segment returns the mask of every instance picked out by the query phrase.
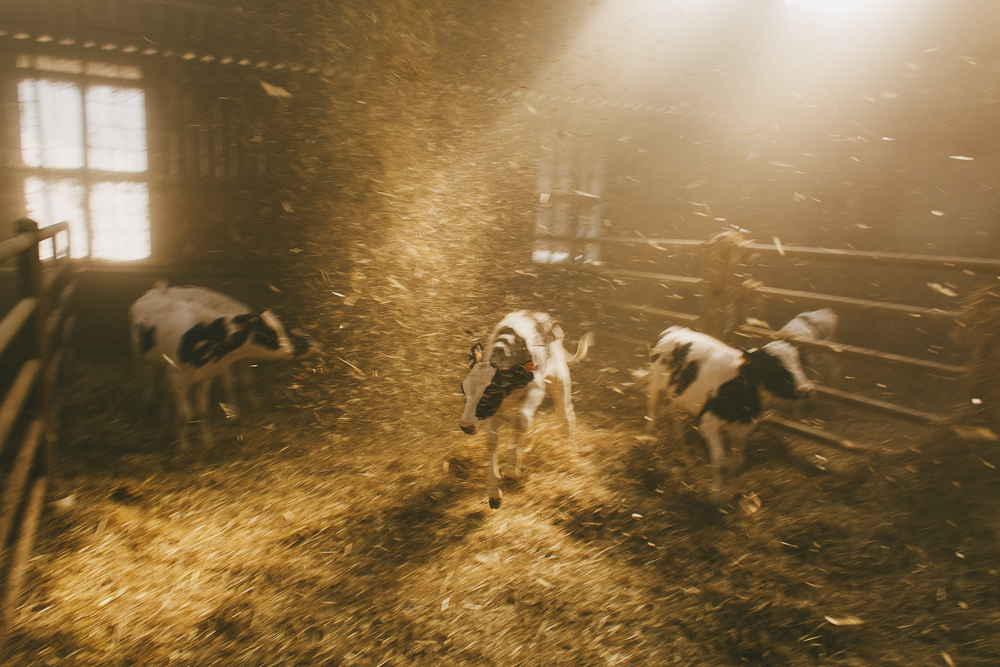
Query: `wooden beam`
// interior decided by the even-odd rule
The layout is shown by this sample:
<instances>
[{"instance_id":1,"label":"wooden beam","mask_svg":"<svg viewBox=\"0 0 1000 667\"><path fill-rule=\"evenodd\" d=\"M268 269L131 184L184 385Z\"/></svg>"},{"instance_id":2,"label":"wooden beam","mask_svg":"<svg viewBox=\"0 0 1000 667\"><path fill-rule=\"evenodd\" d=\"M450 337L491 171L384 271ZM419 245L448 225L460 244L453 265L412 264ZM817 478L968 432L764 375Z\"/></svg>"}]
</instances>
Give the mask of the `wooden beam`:
<instances>
[{"instance_id":1,"label":"wooden beam","mask_svg":"<svg viewBox=\"0 0 1000 667\"><path fill-rule=\"evenodd\" d=\"M5 580L1 582L0 597L0 654L1 656L8 635L15 611L15 604L23 581L25 569L32 553L33 547L48 481L47 477L43 476L34 480L27 495L27 502L22 517L20 534L12 549L7 567Z\"/></svg>"},{"instance_id":2,"label":"wooden beam","mask_svg":"<svg viewBox=\"0 0 1000 667\"><path fill-rule=\"evenodd\" d=\"M967 270L1000 274L1000 259L912 254L904 253L846 250L782 245L780 251L775 245L750 243L742 245L747 251L793 258L797 258L846 263L866 263L919 268L953 270ZM551 240L578 243L632 244L636 245L643 244L661 248L698 247L704 245L705 241L685 239L598 236L594 237L560 236L548 236L538 235L535 240Z\"/></svg>"},{"instance_id":3,"label":"wooden beam","mask_svg":"<svg viewBox=\"0 0 1000 667\"><path fill-rule=\"evenodd\" d=\"M22 329L35 312L39 301L35 298L26 298L19 301L7 314L0 322L0 355L4 352L12 341Z\"/></svg>"},{"instance_id":4,"label":"wooden beam","mask_svg":"<svg viewBox=\"0 0 1000 667\"><path fill-rule=\"evenodd\" d=\"M31 359L22 365L14 381L0 405L0 453L4 450L7 438L23 407L41 367L41 362L37 359Z\"/></svg>"},{"instance_id":5,"label":"wooden beam","mask_svg":"<svg viewBox=\"0 0 1000 667\"><path fill-rule=\"evenodd\" d=\"M1000 260L988 258L973 258L902 253L847 250L791 246L783 245L780 251L775 245L750 243L744 246L747 251L777 255L787 258L800 258L813 260L852 263L866 263L929 269L968 270L990 273L1000 273Z\"/></svg>"},{"instance_id":6,"label":"wooden beam","mask_svg":"<svg viewBox=\"0 0 1000 667\"><path fill-rule=\"evenodd\" d=\"M947 423L947 418L941 415L926 412L901 406L895 404L824 386L815 386L818 394L846 403L870 409L913 422L934 425L941 425Z\"/></svg>"},{"instance_id":7,"label":"wooden beam","mask_svg":"<svg viewBox=\"0 0 1000 667\"><path fill-rule=\"evenodd\" d=\"M653 282L682 284L692 286L696 286L706 282L702 278L669 274L665 274L621 269L612 269L596 268L593 272L603 275L612 277L635 278L641 280Z\"/></svg>"},{"instance_id":8,"label":"wooden beam","mask_svg":"<svg viewBox=\"0 0 1000 667\"><path fill-rule=\"evenodd\" d=\"M14 257L21 252L40 242L53 236L58 232L68 230L68 223L66 221L40 228L37 232L20 233L15 236L0 243L0 263Z\"/></svg>"},{"instance_id":9,"label":"wooden beam","mask_svg":"<svg viewBox=\"0 0 1000 667\"><path fill-rule=\"evenodd\" d=\"M796 422L789 421L776 416L768 416L762 421L810 438L851 452L864 452L870 448L844 438L836 434L825 431Z\"/></svg>"},{"instance_id":10,"label":"wooden beam","mask_svg":"<svg viewBox=\"0 0 1000 667\"><path fill-rule=\"evenodd\" d=\"M772 339L786 339L798 346L816 349L821 349L835 353L859 357L908 366L933 374L952 379L963 376L967 369L963 366L956 366L859 347L783 334L765 328L746 325L736 331L737 335L759 338Z\"/></svg>"},{"instance_id":11,"label":"wooden beam","mask_svg":"<svg viewBox=\"0 0 1000 667\"><path fill-rule=\"evenodd\" d=\"M534 241L553 241L583 244L590 243L636 245L648 245L659 250L666 250L670 248L697 248L705 244L705 241L686 239L650 238L640 237L625 237L603 236L586 237L557 235L535 235Z\"/></svg>"},{"instance_id":12,"label":"wooden beam","mask_svg":"<svg viewBox=\"0 0 1000 667\"><path fill-rule=\"evenodd\" d=\"M769 298L778 298L796 303L802 303L826 306L835 306L842 308L900 316L909 316L940 321L953 321L961 315L962 311L951 311L869 300L814 293L805 291L759 286L755 291Z\"/></svg>"},{"instance_id":13,"label":"wooden beam","mask_svg":"<svg viewBox=\"0 0 1000 667\"><path fill-rule=\"evenodd\" d=\"M695 324L701 317L697 315L656 308L631 304L609 300L589 298L585 300L595 304L617 308L633 312L637 312L687 324Z\"/></svg>"},{"instance_id":14,"label":"wooden beam","mask_svg":"<svg viewBox=\"0 0 1000 667\"><path fill-rule=\"evenodd\" d=\"M639 347L648 348L653 341L644 340L608 331L602 331L599 335L600 338L607 338L615 340Z\"/></svg>"},{"instance_id":15,"label":"wooden beam","mask_svg":"<svg viewBox=\"0 0 1000 667\"><path fill-rule=\"evenodd\" d=\"M19 450L10 471L4 479L4 486L0 500L0 544L6 544L11 531L16 524L15 517L17 510L21 505L23 494L35 457L42 436L43 424L41 419L36 419L27 428Z\"/></svg>"}]
</instances>

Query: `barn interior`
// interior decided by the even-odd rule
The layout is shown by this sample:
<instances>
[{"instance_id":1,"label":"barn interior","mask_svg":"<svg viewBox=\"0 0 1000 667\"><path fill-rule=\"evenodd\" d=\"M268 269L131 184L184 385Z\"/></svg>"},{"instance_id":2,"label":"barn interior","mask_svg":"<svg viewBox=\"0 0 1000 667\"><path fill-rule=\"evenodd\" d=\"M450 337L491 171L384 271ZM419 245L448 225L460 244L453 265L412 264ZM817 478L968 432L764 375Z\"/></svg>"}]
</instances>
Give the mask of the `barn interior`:
<instances>
[{"instance_id":1,"label":"barn interior","mask_svg":"<svg viewBox=\"0 0 1000 667\"><path fill-rule=\"evenodd\" d=\"M58 425L34 469L49 481L35 532L13 519L0 562L0 659L11 665L656 665L994 665L1000 652L1000 392L996 344L1000 267L999 15L992 0L549 0L533 2L434 0L37 0L0 4L0 241L15 237L25 216L43 227L68 220L53 250L72 259L74 325L63 372ZM660 331L676 323L704 329L739 347L759 344L796 313L826 305L840 314L838 377L810 376L829 389L800 410L780 404L752 434L741 489L718 508L709 501L712 468L698 431L644 433L645 396L635 379ZM226 398L213 395L214 446L178 452L170 420L140 408L130 349L129 307L159 280L220 290L309 334L320 351L300 359L260 363L253 371L264 405L232 417ZM578 430L567 438L548 399L535 417L520 479L507 479L501 509L486 504L483 439L458 430L469 351L505 313L519 309L549 311L565 329L569 352L588 330L597 336L587 359L572 368ZM0 450L0 520L29 503L7 495L19 461L12 444ZM23 295L18 263L0 266L0 313L12 312ZM0 389L8 390L32 343L17 340L0 358ZM721 286L706 287L709 253L739 247ZM741 299L739 308L711 310L716 297Z\"/></svg>"}]
</instances>

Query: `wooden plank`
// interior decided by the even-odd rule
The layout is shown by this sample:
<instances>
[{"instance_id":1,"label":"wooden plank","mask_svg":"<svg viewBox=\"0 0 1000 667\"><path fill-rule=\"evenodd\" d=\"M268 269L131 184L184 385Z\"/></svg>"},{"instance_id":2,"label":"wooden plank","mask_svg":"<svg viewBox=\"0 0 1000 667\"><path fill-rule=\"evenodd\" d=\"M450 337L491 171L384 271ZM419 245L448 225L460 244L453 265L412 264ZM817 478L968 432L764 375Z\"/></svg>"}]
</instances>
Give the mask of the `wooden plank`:
<instances>
[{"instance_id":1,"label":"wooden plank","mask_svg":"<svg viewBox=\"0 0 1000 667\"><path fill-rule=\"evenodd\" d=\"M644 340L608 331L602 331L599 335L600 338L607 338L633 345L637 347L644 347L648 348L653 341Z\"/></svg>"},{"instance_id":2,"label":"wooden plank","mask_svg":"<svg viewBox=\"0 0 1000 667\"><path fill-rule=\"evenodd\" d=\"M6 572L7 573L0 596L0 656L3 650L15 612L16 602L24 577L25 569L32 553L48 481L45 475L34 480L28 493L28 498L22 520L20 533L11 552Z\"/></svg>"},{"instance_id":3,"label":"wooden plank","mask_svg":"<svg viewBox=\"0 0 1000 667\"><path fill-rule=\"evenodd\" d=\"M49 315L49 319L46 325L46 335L52 337L56 335L57 330L63 330L63 338L59 340L66 340L65 335L65 330L60 328L68 317L67 314L70 308L72 298L78 285L78 281L72 280L63 286L56 301L52 304L54 311ZM60 341L55 341L50 337L50 342L55 345L59 345Z\"/></svg>"},{"instance_id":4,"label":"wooden plank","mask_svg":"<svg viewBox=\"0 0 1000 667\"><path fill-rule=\"evenodd\" d=\"M0 405L0 454L4 450L8 435L23 407L41 367L41 361L37 359L31 359L23 364L9 390Z\"/></svg>"},{"instance_id":5,"label":"wooden plank","mask_svg":"<svg viewBox=\"0 0 1000 667\"><path fill-rule=\"evenodd\" d=\"M789 421L779 417L772 415L763 419L765 423L773 424L782 428L824 443L852 452L861 452L866 451L870 448L844 438L836 434L825 431L796 422Z\"/></svg>"},{"instance_id":6,"label":"wooden plank","mask_svg":"<svg viewBox=\"0 0 1000 667\"><path fill-rule=\"evenodd\" d=\"M797 303L805 303L815 305L830 306L900 316L908 316L924 318L940 321L953 321L961 315L962 311L951 311L870 300L815 293L805 291L759 286L755 291L768 297L779 298Z\"/></svg>"},{"instance_id":7,"label":"wooden plank","mask_svg":"<svg viewBox=\"0 0 1000 667\"><path fill-rule=\"evenodd\" d=\"M810 348L827 350L835 353L866 358L891 363L909 366L929 373L952 379L963 376L966 372L966 368L962 366L957 366L864 348L836 343L781 334L769 329L746 325L737 330L737 335L774 339L786 339L798 345Z\"/></svg>"},{"instance_id":8,"label":"wooden plank","mask_svg":"<svg viewBox=\"0 0 1000 667\"><path fill-rule=\"evenodd\" d=\"M943 416L901 406L895 404L824 386L816 386L817 393L839 401L855 405L898 417L905 420L920 423L935 425L946 424L947 418Z\"/></svg>"},{"instance_id":9,"label":"wooden plank","mask_svg":"<svg viewBox=\"0 0 1000 667\"><path fill-rule=\"evenodd\" d=\"M37 238L38 242L54 237L57 233L70 230L68 221L62 221L48 226L40 227L37 233L38 234Z\"/></svg>"},{"instance_id":10,"label":"wooden plank","mask_svg":"<svg viewBox=\"0 0 1000 667\"><path fill-rule=\"evenodd\" d=\"M848 250L783 245L780 251L775 245L750 243L743 246L747 251L764 254L823 261L879 264L917 268L978 271L988 273L1000 273L1000 260L991 258L977 258L886 252ZM593 237L561 236L548 236L538 235L535 239L580 243L625 244L637 245L642 244L663 248L696 247L703 245L705 241L686 239L599 236Z\"/></svg>"},{"instance_id":11,"label":"wooden plank","mask_svg":"<svg viewBox=\"0 0 1000 667\"><path fill-rule=\"evenodd\" d=\"M0 243L0 262L6 261L37 244L37 241L32 234L19 234Z\"/></svg>"},{"instance_id":12,"label":"wooden plank","mask_svg":"<svg viewBox=\"0 0 1000 667\"><path fill-rule=\"evenodd\" d=\"M699 285L705 282L702 278L696 277L657 273L638 271L623 269L610 269L598 268L593 271L605 276L634 278L645 281L682 284L693 286Z\"/></svg>"},{"instance_id":13,"label":"wooden plank","mask_svg":"<svg viewBox=\"0 0 1000 667\"><path fill-rule=\"evenodd\" d=\"M706 241L687 239L651 238L639 237L624 237L602 236L585 237L556 235L536 235L533 240L540 241L552 241L578 243L588 243L638 245L648 245L656 249L663 250L671 248L696 248L704 245Z\"/></svg>"},{"instance_id":14,"label":"wooden plank","mask_svg":"<svg viewBox=\"0 0 1000 667\"><path fill-rule=\"evenodd\" d=\"M781 251L775 245L750 243L743 246L746 250L759 253L779 255L788 258L800 258L822 261L866 263L917 268L979 271L989 273L1000 273L1000 260L989 258L972 258L888 252L846 250L782 245Z\"/></svg>"},{"instance_id":15,"label":"wooden plank","mask_svg":"<svg viewBox=\"0 0 1000 667\"><path fill-rule=\"evenodd\" d=\"M60 262L42 273L42 290L47 293L53 286L58 284L61 279L68 273L70 267L68 262Z\"/></svg>"},{"instance_id":16,"label":"wooden plank","mask_svg":"<svg viewBox=\"0 0 1000 667\"><path fill-rule=\"evenodd\" d=\"M598 305L602 305L655 316L674 321L682 322L686 324L695 324L700 318L700 316L691 314L668 310L602 299L597 299L589 298L584 300Z\"/></svg>"},{"instance_id":17,"label":"wooden plank","mask_svg":"<svg viewBox=\"0 0 1000 667\"><path fill-rule=\"evenodd\" d=\"M34 313L38 303L37 298L30 297L21 300L14 306L0 322L0 356L4 353L11 342L21 330Z\"/></svg>"},{"instance_id":18,"label":"wooden plank","mask_svg":"<svg viewBox=\"0 0 1000 667\"><path fill-rule=\"evenodd\" d=\"M50 238L60 231L69 230L68 222L62 222L40 228L37 232L21 233L0 243L0 262L8 260L46 239Z\"/></svg>"},{"instance_id":19,"label":"wooden plank","mask_svg":"<svg viewBox=\"0 0 1000 667\"><path fill-rule=\"evenodd\" d=\"M28 427L13 465L4 482L4 487L0 496L0 544L6 544L15 523L16 512L21 503L28 476L34 462L36 452L41 439L43 425L42 420L36 419Z\"/></svg>"}]
</instances>

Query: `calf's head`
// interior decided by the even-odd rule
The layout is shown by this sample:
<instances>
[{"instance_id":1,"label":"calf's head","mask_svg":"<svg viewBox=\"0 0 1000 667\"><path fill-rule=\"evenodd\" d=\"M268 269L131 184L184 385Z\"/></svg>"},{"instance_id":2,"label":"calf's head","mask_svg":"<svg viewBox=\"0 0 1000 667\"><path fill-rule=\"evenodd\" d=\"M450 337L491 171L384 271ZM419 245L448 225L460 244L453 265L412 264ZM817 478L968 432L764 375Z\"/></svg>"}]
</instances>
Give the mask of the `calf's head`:
<instances>
[{"instance_id":1,"label":"calf's head","mask_svg":"<svg viewBox=\"0 0 1000 667\"><path fill-rule=\"evenodd\" d=\"M744 353L754 376L765 390L777 397L792 400L811 397L815 391L815 387L806 377L802 369L797 349L786 341L773 341L760 348Z\"/></svg>"},{"instance_id":2,"label":"calf's head","mask_svg":"<svg viewBox=\"0 0 1000 667\"><path fill-rule=\"evenodd\" d=\"M484 359L482 345L476 344L470 354L471 370L462 383L462 391L465 397L465 406L460 422L460 429L470 435L477 433L481 421L493 416L497 413L504 399L512 392L528 385L534 377L534 365L530 362L505 368Z\"/></svg>"},{"instance_id":3,"label":"calf's head","mask_svg":"<svg viewBox=\"0 0 1000 667\"><path fill-rule=\"evenodd\" d=\"M313 337L300 328L297 327L292 329L288 330L288 335L294 349L293 356L298 357L317 355L322 354L323 349Z\"/></svg>"}]
</instances>

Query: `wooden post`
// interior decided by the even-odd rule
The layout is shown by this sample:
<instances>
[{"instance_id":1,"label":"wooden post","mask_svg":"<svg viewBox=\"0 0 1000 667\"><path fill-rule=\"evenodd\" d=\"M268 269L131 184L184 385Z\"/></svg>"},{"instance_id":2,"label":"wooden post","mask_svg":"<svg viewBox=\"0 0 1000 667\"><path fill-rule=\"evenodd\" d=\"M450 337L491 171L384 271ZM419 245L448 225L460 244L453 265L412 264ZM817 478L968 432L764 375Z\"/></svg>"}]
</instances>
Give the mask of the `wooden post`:
<instances>
[{"instance_id":1,"label":"wooden post","mask_svg":"<svg viewBox=\"0 0 1000 667\"><path fill-rule=\"evenodd\" d=\"M743 235L736 231L726 231L712 236L706 244L702 254L702 275L704 280L700 311L703 331L726 342L730 339L734 330L742 323L737 321L738 313L739 291L744 280L742 268L744 264L744 252L742 247L745 243Z\"/></svg>"},{"instance_id":2,"label":"wooden post","mask_svg":"<svg viewBox=\"0 0 1000 667\"><path fill-rule=\"evenodd\" d=\"M964 312L958 321L961 327L956 333L956 337L970 344L971 354L963 380L967 393L964 408L960 410L959 424L962 416L971 417L982 416L993 429L1000 429L1000 288L981 288L963 300Z\"/></svg>"},{"instance_id":3,"label":"wooden post","mask_svg":"<svg viewBox=\"0 0 1000 667\"><path fill-rule=\"evenodd\" d=\"M46 335L49 311L49 296L43 286L37 241L38 223L28 218L20 218L14 222L15 233L20 234L34 234L37 240L18 255L18 281L21 298L34 298L38 301L33 321L25 325L33 344L33 351L41 366L40 381L36 382L34 394L38 411L44 417L50 414L51 397L44 380L48 368L50 348L49 336ZM38 474L47 474L51 460L50 442L48 438L43 436L43 446L39 449Z\"/></svg>"}]
</instances>

